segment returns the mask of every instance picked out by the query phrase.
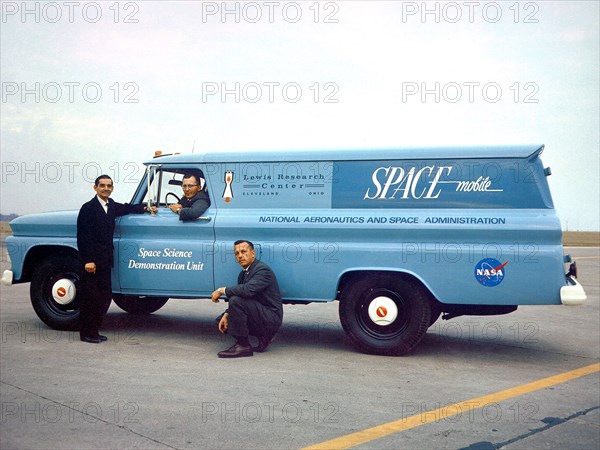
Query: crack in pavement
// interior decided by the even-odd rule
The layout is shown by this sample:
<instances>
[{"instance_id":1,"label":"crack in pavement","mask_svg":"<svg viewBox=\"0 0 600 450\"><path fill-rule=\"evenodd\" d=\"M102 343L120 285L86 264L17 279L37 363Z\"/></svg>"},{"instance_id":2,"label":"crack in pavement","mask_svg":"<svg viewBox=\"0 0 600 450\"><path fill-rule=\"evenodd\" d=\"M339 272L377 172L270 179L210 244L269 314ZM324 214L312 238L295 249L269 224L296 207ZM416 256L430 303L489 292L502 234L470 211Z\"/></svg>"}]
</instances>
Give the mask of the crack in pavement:
<instances>
[{"instance_id":1,"label":"crack in pavement","mask_svg":"<svg viewBox=\"0 0 600 450\"><path fill-rule=\"evenodd\" d=\"M20 387L4 381L0 381L0 384L6 385L23 392L27 393L36 397L68 409L68 410L79 413L86 417L91 418L95 421L99 421L107 425L116 427L150 441L172 449L177 450L177 448L135 431L124 425L120 425L89 413L86 411L77 409L74 403L62 403Z\"/></svg>"},{"instance_id":2,"label":"crack in pavement","mask_svg":"<svg viewBox=\"0 0 600 450\"><path fill-rule=\"evenodd\" d=\"M515 437L506 441L494 444L494 443L485 441L474 443L467 447L464 447L458 450L495 450L500 449L505 446L527 438L533 435L540 433L560 424L565 423L580 416L585 415L594 410L600 409L600 406L595 406L575 413L565 418L547 417L541 420L548 425L531 430L527 433Z\"/></svg>"}]
</instances>

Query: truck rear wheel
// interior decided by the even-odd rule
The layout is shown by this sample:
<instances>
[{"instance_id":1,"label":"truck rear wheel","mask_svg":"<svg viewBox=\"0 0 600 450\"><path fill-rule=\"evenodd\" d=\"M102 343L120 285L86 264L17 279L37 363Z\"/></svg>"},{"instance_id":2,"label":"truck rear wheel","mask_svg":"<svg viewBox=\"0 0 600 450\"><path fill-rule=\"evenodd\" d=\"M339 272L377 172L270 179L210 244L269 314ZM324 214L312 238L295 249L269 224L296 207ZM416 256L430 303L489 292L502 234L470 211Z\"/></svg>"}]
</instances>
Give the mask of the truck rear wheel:
<instances>
[{"instance_id":1,"label":"truck rear wheel","mask_svg":"<svg viewBox=\"0 0 600 450\"><path fill-rule=\"evenodd\" d=\"M168 302L168 298L164 297L149 297L129 295L113 294L113 301L123 310L132 314L150 314L158 310Z\"/></svg>"},{"instance_id":2,"label":"truck rear wheel","mask_svg":"<svg viewBox=\"0 0 600 450\"><path fill-rule=\"evenodd\" d=\"M342 326L357 348L366 353L399 356L409 352L423 339L431 320L430 301L426 290L415 282L389 275L374 275L362 278L346 287L340 297L339 313Z\"/></svg>"},{"instance_id":3,"label":"truck rear wheel","mask_svg":"<svg viewBox=\"0 0 600 450\"><path fill-rule=\"evenodd\" d=\"M35 270L32 275L30 287L30 297L34 310L40 319L47 325L55 329L72 331L79 329L79 299L77 295L81 281L81 270L80 263L76 256L62 255L57 255L46 258Z\"/></svg>"}]
</instances>

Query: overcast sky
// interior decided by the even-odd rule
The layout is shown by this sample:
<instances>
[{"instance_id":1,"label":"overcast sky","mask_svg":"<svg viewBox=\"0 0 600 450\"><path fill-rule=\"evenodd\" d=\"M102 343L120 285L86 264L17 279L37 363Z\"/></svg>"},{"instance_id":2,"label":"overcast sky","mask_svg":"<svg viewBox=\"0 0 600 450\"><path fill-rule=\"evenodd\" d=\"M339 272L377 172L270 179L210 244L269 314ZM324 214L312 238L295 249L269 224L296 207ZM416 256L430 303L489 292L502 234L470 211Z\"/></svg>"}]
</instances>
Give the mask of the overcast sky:
<instances>
[{"instance_id":1,"label":"overcast sky","mask_svg":"<svg viewBox=\"0 0 600 450\"><path fill-rule=\"evenodd\" d=\"M547 146L541 158L554 174L548 179L563 227L572 230L599 230L599 5L598 1L416 2L389 1L285 2L1 2L1 136L2 186L0 210L5 215L78 208L92 196L91 182L101 171L112 175L116 183L115 200L128 201L143 173L138 163L149 159L155 150L190 152L270 149L337 148L539 143Z\"/></svg>"}]
</instances>

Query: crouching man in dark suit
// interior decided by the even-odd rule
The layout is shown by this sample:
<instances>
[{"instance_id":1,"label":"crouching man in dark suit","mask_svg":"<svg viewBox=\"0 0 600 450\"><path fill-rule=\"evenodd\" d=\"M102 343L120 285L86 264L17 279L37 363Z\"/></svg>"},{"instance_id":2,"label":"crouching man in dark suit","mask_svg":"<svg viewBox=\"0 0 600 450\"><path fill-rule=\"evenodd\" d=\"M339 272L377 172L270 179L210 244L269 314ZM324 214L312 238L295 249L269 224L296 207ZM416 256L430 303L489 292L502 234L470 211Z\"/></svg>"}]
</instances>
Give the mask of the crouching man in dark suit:
<instances>
[{"instance_id":1,"label":"crouching man in dark suit","mask_svg":"<svg viewBox=\"0 0 600 450\"><path fill-rule=\"evenodd\" d=\"M89 343L98 343L106 341L106 337L99 334L99 330L105 314L109 307L112 299L111 274L113 263L113 235L116 217L132 213L143 213L147 208L142 205L121 204L109 199L114 187L112 179L107 175L101 175L95 181L94 188L96 195L81 207L77 220L77 243L80 259L83 265L82 290L80 297L80 340ZM151 208L156 211L156 206Z\"/></svg>"},{"instance_id":2,"label":"crouching man in dark suit","mask_svg":"<svg viewBox=\"0 0 600 450\"><path fill-rule=\"evenodd\" d=\"M266 264L256 259L256 254L252 243L245 240L239 240L234 243L234 251L236 259L243 269L238 277L238 284L233 286L219 288L211 294L212 301L216 303L222 295L228 296L229 305L219 322L218 327L221 333L228 332L237 342L228 349L217 353L220 358L230 358L252 356L254 351L264 352L272 340L282 323L283 313L282 299L275 274ZM258 346L254 348L250 346L249 335L256 336L258 340Z\"/></svg>"}]
</instances>

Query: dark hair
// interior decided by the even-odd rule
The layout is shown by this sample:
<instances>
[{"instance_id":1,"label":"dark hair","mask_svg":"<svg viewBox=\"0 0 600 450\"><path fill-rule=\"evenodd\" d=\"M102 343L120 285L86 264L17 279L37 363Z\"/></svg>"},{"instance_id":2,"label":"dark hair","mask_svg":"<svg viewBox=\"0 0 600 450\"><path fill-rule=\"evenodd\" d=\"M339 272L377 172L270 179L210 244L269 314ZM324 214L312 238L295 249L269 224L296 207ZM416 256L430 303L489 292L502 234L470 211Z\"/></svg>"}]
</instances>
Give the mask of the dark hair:
<instances>
[{"instance_id":1,"label":"dark hair","mask_svg":"<svg viewBox=\"0 0 600 450\"><path fill-rule=\"evenodd\" d=\"M112 178L108 175L104 174L99 176L95 179L95 186L98 186L100 179L110 179L112 183L113 182Z\"/></svg>"},{"instance_id":2,"label":"dark hair","mask_svg":"<svg viewBox=\"0 0 600 450\"><path fill-rule=\"evenodd\" d=\"M195 178L196 183L200 183L200 181L198 177L195 173L186 172L183 176L183 179L187 179L193 177Z\"/></svg>"},{"instance_id":3,"label":"dark hair","mask_svg":"<svg viewBox=\"0 0 600 450\"><path fill-rule=\"evenodd\" d=\"M253 243L247 240L238 240L234 242L234 247L238 245L243 243L247 243L249 247L253 250L254 250L254 246Z\"/></svg>"}]
</instances>

